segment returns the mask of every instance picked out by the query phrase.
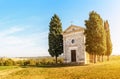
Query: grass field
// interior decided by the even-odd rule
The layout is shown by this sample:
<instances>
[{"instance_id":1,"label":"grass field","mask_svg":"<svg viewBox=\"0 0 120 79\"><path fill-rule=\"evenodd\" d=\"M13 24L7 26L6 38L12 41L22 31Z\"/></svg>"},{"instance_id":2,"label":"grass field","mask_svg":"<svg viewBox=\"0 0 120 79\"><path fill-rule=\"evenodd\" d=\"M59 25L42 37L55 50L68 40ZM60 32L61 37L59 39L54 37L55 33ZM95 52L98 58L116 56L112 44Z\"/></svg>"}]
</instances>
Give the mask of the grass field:
<instances>
[{"instance_id":1,"label":"grass field","mask_svg":"<svg viewBox=\"0 0 120 79\"><path fill-rule=\"evenodd\" d=\"M16 66L0 66L0 71L5 70L9 70L14 69L19 67Z\"/></svg>"},{"instance_id":2,"label":"grass field","mask_svg":"<svg viewBox=\"0 0 120 79\"><path fill-rule=\"evenodd\" d=\"M1 76L1 79L120 79L120 56L111 56L110 61L107 62L107 61L99 63L86 65L84 66L76 66L60 67L48 67L50 68L44 67L33 67L19 68L21 67L10 69L14 71L8 74L4 77L2 78ZM1 68L3 69L5 69L1 67L0 68L1 71ZM5 67L8 68L10 67Z\"/></svg>"}]
</instances>

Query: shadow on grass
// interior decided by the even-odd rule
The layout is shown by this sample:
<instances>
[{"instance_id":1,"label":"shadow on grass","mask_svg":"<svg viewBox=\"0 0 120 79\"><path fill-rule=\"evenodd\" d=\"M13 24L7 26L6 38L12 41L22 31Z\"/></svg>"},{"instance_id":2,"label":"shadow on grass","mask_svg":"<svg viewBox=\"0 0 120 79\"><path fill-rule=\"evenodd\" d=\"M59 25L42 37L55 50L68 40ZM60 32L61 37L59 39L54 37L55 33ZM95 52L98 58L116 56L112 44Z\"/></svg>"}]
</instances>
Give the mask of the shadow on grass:
<instances>
[{"instance_id":1,"label":"shadow on grass","mask_svg":"<svg viewBox=\"0 0 120 79\"><path fill-rule=\"evenodd\" d=\"M58 68L65 67L69 67L82 66L88 66L90 64L81 64L73 63L75 64L71 63L65 64L66 63L62 64L64 63L60 64L47 64L35 66L35 65L22 66L19 67L26 68L34 67L41 68Z\"/></svg>"}]
</instances>

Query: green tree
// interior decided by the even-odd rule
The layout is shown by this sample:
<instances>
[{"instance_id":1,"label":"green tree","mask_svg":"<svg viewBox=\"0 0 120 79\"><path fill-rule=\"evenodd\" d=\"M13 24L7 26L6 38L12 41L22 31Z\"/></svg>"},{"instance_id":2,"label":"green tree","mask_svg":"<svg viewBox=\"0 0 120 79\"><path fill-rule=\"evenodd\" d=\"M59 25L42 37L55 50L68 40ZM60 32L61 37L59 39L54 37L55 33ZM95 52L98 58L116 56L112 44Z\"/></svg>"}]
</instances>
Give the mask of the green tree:
<instances>
[{"instance_id":1,"label":"green tree","mask_svg":"<svg viewBox=\"0 0 120 79\"><path fill-rule=\"evenodd\" d=\"M36 61L38 60L32 59L29 60L29 65L31 66L35 66L36 65Z\"/></svg>"},{"instance_id":2,"label":"green tree","mask_svg":"<svg viewBox=\"0 0 120 79\"><path fill-rule=\"evenodd\" d=\"M14 65L14 61L11 59L7 59L6 61L5 59L4 65L6 66L10 66Z\"/></svg>"},{"instance_id":3,"label":"green tree","mask_svg":"<svg viewBox=\"0 0 120 79\"><path fill-rule=\"evenodd\" d=\"M62 29L62 23L61 23L59 18L55 13L54 15L51 19L49 26L49 34L48 38L49 44L49 50L48 48L49 54L53 57L55 57L56 61L57 64L57 56L58 58L60 54L61 55L63 52L63 42Z\"/></svg>"},{"instance_id":4,"label":"green tree","mask_svg":"<svg viewBox=\"0 0 120 79\"><path fill-rule=\"evenodd\" d=\"M0 58L0 66L4 66L5 60L6 59Z\"/></svg>"},{"instance_id":5,"label":"green tree","mask_svg":"<svg viewBox=\"0 0 120 79\"><path fill-rule=\"evenodd\" d=\"M110 32L109 25L108 21L106 21L104 22L104 26L106 33L106 45L107 49L105 53L105 54L107 57L107 61L109 61L109 56L111 55L112 51L112 44L110 36Z\"/></svg>"},{"instance_id":6,"label":"green tree","mask_svg":"<svg viewBox=\"0 0 120 79\"><path fill-rule=\"evenodd\" d=\"M85 20L86 32L85 30L86 40L86 45L85 43L86 47L86 51L91 55L93 55L93 62L96 63L96 59L97 61L96 56L99 55L104 55L104 54L106 50L106 39L105 32L103 24L103 21L99 14L95 13L97 12L92 11L91 13L90 11L89 18L88 20Z\"/></svg>"}]
</instances>

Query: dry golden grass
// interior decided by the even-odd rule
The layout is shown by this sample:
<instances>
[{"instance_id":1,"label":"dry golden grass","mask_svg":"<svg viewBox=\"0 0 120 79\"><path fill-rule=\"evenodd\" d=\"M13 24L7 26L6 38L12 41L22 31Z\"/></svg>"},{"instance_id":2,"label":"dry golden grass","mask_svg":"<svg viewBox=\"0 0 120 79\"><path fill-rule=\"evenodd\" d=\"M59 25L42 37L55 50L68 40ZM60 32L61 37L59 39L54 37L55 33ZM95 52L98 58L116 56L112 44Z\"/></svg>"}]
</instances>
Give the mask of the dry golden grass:
<instances>
[{"instance_id":1,"label":"dry golden grass","mask_svg":"<svg viewBox=\"0 0 120 79\"><path fill-rule=\"evenodd\" d=\"M2 79L120 79L120 56L112 56L110 60L110 61L107 62L107 61L99 63L86 65L87 66L77 66L61 67L48 67L50 68L44 67L32 67L22 68L22 70L12 73L8 76L5 78Z\"/></svg>"}]
</instances>

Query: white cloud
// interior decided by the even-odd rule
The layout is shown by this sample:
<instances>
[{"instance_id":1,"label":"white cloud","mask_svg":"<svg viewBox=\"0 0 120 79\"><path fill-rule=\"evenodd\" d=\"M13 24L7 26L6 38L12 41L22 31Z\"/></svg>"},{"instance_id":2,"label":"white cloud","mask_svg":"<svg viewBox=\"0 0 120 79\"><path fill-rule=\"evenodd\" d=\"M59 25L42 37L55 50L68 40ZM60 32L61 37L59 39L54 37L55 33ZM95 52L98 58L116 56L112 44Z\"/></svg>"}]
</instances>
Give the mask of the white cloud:
<instances>
[{"instance_id":1,"label":"white cloud","mask_svg":"<svg viewBox=\"0 0 120 79\"><path fill-rule=\"evenodd\" d=\"M9 28L0 32L0 36L4 36L9 35L14 33L19 32L24 30L24 28L21 28L17 26L16 26Z\"/></svg>"},{"instance_id":2,"label":"white cloud","mask_svg":"<svg viewBox=\"0 0 120 79\"><path fill-rule=\"evenodd\" d=\"M1 32L0 33L0 56L6 56L13 57L24 56L22 57L27 56L39 56L48 55L47 46L47 40L48 32L36 33L38 32L27 35L21 36L16 35L18 36L14 35L14 34L18 32L21 33L27 30L28 29L17 27L11 27L11 28L4 30Z\"/></svg>"}]
</instances>

